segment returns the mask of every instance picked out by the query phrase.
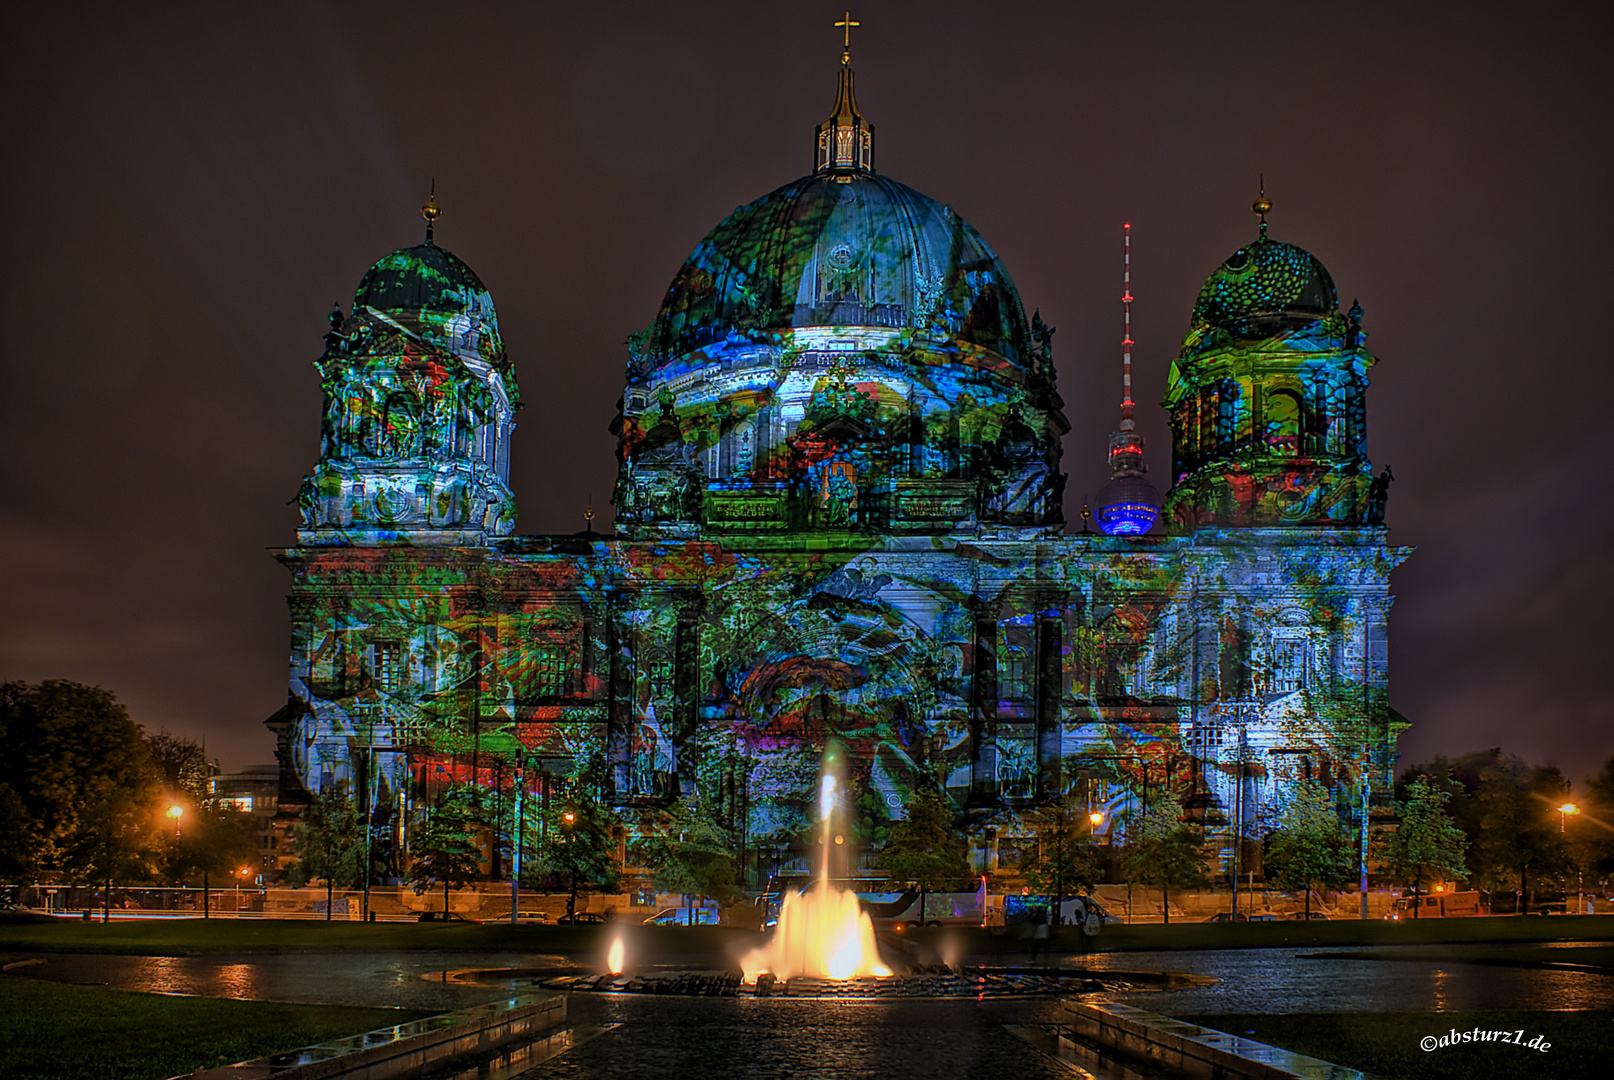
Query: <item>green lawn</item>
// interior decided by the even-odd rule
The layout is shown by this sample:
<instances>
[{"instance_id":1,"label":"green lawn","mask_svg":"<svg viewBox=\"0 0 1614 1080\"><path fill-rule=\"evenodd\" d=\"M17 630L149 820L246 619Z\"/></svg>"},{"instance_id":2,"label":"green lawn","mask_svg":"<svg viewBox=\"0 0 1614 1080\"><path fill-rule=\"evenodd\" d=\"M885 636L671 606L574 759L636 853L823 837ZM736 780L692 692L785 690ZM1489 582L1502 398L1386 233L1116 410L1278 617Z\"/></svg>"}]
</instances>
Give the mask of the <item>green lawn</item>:
<instances>
[{"instance_id":1,"label":"green lawn","mask_svg":"<svg viewBox=\"0 0 1614 1080\"><path fill-rule=\"evenodd\" d=\"M1532 1080L1575 1080L1610 1075L1609 1061L1614 1060L1614 1017L1606 1012L1475 1011L1434 1013L1372 1012L1317 1014L1198 1014L1179 1017L1208 1028L1241 1035L1357 1069L1382 1080L1469 1080L1476 1077L1528 1077ZM1521 1032L1525 1044L1540 1034L1550 1046L1546 1051L1492 1041L1423 1050L1419 1040L1475 1030Z\"/></svg>"},{"instance_id":2,"label":"green lawn","mask_svg":"<svg viewBox=\"0 0 1614 1080\"><path fill-rule=\"evenodd\" d=\"M0 1077L36 1080L157 1080L406 1022L431 1014L406 1010L257 1002L160 995L55 983L6 972L0 980Z\"/></svg>"}]
</instances>

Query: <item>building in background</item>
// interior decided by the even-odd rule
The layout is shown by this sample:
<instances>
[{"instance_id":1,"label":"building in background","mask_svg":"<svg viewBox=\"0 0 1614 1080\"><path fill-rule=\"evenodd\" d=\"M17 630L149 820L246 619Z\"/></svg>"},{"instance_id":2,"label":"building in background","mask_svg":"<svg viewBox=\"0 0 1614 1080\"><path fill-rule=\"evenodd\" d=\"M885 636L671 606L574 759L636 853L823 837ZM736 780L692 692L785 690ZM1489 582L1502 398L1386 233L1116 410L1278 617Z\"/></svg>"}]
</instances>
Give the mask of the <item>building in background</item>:
<instances>
[{"instance_id":1,"label":"building in background","mask_svg":"<svg viewBox=\"0 0 1614 1080\"><path fill-rule=\"evenodd\" d=\"M253 840L258 853L259 873L270 873L280 870L281 854L277 839L275 824L279 807L281 769L278 764L247 765L240 773L211 775L207 782L208 797L216 806L250 816Z\"/></svg>"},{"instance_id":2,"label":"building in background","mask_svg":"<svg viewBox=\"0 0 1614 1080\"><path fill-rule=\"evenodd\" d=\"M362 278L350 313L334 312L319 368L325 404L320 460L301 488L298 542L278 555L292 575L291 697L275 718L284 804L336 787L357 797L401 859L416 812L453 787L471 786L505 845L553 786L616 806L629 821L679 799L699 804L730 831L747 865L763 874L786 860L811 813L818 758L832 735L850 748L850 794L871 829L899 816L913 791L934 788L977 822L1012 827L1021 811L1075 789L1122 827L1148 793L1171 789L1231 854L1235 835L1255 836L1298 776L1321 778L1347 803L1388 787L1401 721L1387 705L1388 575L1410 552L1389 543L1383 519L1388 473L1374 477L1365 451L1368 368L1359 307L1341 314L1330 275L1306 250L1268 238L1264 197L1257 233L1206 280L1165 394L1173 440L1169 491L1161 501L1143 472L1145 449L1133 426L1129 358L1121 428L1109 440L1113 480L1095 499L1100 532L1067 528L1060 457L1067 429L1052 358L1052 328L1027 315L1008 272L986 241L951 209L874 171L874 128L859 114L848 55L833 112L814 132L814 171L738 209L697 245L674 278L653 324L631 338L619 412L615 534L517 536L507 469L519 393L489 292L466 264L435 243L433 201L424 244L387 255Z\"/></svg>"}]
</instances>

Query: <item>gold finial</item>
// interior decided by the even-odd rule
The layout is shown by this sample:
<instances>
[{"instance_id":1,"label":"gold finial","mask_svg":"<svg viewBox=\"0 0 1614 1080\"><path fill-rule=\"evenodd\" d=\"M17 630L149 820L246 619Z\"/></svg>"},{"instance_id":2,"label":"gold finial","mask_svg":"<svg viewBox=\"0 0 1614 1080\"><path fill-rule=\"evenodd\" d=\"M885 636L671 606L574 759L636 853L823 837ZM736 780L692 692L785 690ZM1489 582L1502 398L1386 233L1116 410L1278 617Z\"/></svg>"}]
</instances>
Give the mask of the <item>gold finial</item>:
<instances>
[{"instance_id":1,"label":"gold finial","mask_svg":"<svg viewBox=\"0 0 1614 1080\"><path fill-rule=\"evenodd\" d=\"M1260 174L1259 192L1257 200L1252 204L1252 212L1260 216L1260 231L1262 238L1266 235L1267 227L1266 214L1272 210L1272 203L1266 197L1264 193L1264 174Z\"/></svg>"},{"instance_id":2,"label":"gold finial","mask_svg":"<svg viewBox=\"0 0 1614 1080\"><path fill-rule=\"evenodd\" d=\"M844 28L842 65L850 65L850 29L861 25L860 22L851 20L849 10L843 14L843 20L837 21L834 25L838 28Z\"/></svg>"},{"instance_id":3,"label":"gold finial","mask_svg":"<svg viewBox=\"0 0 1614 1080\"><path fill-rule=\"evenodd\" d=\"M422 217L427 221L426 238L428 243L432 242L435 220L441 215L441 210L435 199L435 181L433 178L428 201L421 209Z\"/></svg>"},{"instance_id":4,"label":"gold finial","mask_svg":"<svg viewBox=\"0 0 1614 1080\"><path fill-rule=\"evenodd\" d=\"M586 528L588 532L592 533L592 522L595 516L595 512L592 507L592 499L590 499L584 514L586 524Z\"/></svg>"}]
</instances>

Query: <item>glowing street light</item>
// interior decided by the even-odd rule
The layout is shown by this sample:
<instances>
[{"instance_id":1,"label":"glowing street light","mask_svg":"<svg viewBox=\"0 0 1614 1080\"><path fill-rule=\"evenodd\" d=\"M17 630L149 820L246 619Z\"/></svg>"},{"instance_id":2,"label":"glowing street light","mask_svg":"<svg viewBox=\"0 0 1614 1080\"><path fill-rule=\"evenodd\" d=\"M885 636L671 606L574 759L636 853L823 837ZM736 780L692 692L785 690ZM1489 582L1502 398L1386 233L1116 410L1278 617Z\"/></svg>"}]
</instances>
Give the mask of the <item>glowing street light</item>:
<instances>
[{"instance_id":1,"label":"glowing street light","mask_svg":"<svg viewBox=\"0 0 1614 1080\"><path fill-rule=\"evenodd\" d=\"M1095 827L1102 824L1104 820L1104 813L1095 811L1089 814L1089 821Z\"/></svg>"},{"instance_id":2,"label":"glowing street light","mask_svg":"<svg viewBox=\"0 0 1614 1080\"><path fill-rule=\"evenodd\" d=\"M1577 805L1571 802L1567 802L1557 808L1560 815L1560 831L1563 835L1566 831L1566 821L1568 816L1577 815L1581 812ZM1577 857L1577 915L1585 912L1583 871Z\"/></svg>"},{"instance_id":3,"label":"glowing street light","mask_svg":"<svg viewBox=\"0 0 1614 1080\"><path fill-rule=\"evenodd\" d=\"M184 806L176 804L170 806L167 811L168 816L172 817L175 822L175 834L176 840L180 838L180 825L184 812Z\"/></svg>"}]
</instances>

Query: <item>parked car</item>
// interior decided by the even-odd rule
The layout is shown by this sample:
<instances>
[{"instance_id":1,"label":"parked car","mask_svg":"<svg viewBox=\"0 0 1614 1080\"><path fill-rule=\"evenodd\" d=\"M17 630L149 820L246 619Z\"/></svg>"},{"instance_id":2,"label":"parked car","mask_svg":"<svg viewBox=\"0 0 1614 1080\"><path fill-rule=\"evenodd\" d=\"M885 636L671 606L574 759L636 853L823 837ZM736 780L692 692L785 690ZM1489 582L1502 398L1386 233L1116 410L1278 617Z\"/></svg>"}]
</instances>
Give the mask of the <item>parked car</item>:
<instances>
[{"instance_id":1,"label":"parked car","mask_svg":"<svg viewBox=\"0 0 1614 1080\"><path fill-rule=\"evenodd\" d=\"M1231 922L1235 921L1235 917L1233 913L1229 912L1218 912L1209 917L1200 921L1208 923L1218 923ZM1236 921L1248 921L1248 916L1242 912L1236 915Z\"/></svg>"},{"instance_id":2,"label":"parked car","mask_svg":"<svg viewBox=\"0 0 1614 1080\"><path fill-rule=\"evenodd\" d=\"M1331 917L1325 913L1317 911L1308 912L1292 912L1287 919L1298 921L1330 921Z\"/></svg>"},{"instance_id":3,"label":"parked car","mask_svg":"<svg viewBox=\"0 0 1614 1080\"><path fill-rule=\"evenodd\" d=\"M416 921L429 922L435 921L446 922L456 922L479 923L480 921L456 912L432 911L428 910L420 913Z\"/></svg>"},{"instance_id":4,"label":"parked car","mask_svg":"<svg viewBox=\"0 0 1614 1080\"><path fill-rule=\"evenodd\" d=\"M693 925L721 925L721 915L720 911L704 908L689 909L685 908L666 908L643 920L644 925L671 926L680 926L691 925L691 910L693 910Z\"/></svg>"},{"instance_id":5,"label":"parked car","mask_svg":"<svg viewBox=\"0 0 1614 1080\"><path fill-rule=\"evenodd\" d=\"M556 925L589 924L603 924L608 921L605 915L592 912L577 912L572 914L563 914L556 919Z\"/></svg>"}]
</instances>

